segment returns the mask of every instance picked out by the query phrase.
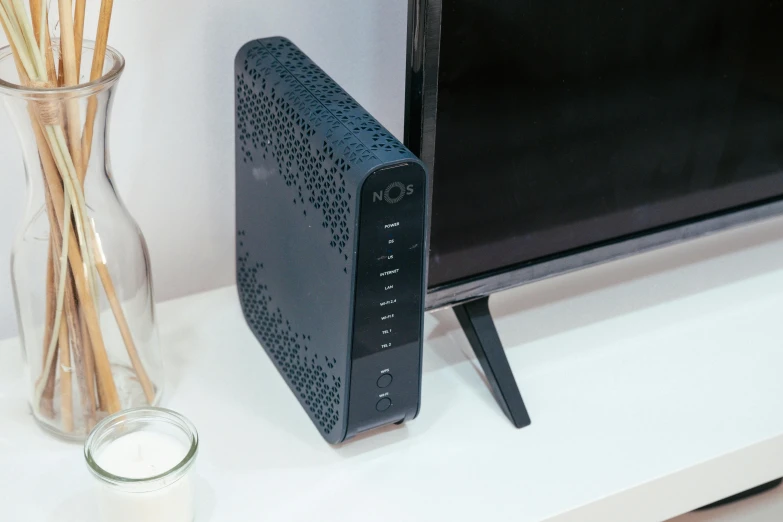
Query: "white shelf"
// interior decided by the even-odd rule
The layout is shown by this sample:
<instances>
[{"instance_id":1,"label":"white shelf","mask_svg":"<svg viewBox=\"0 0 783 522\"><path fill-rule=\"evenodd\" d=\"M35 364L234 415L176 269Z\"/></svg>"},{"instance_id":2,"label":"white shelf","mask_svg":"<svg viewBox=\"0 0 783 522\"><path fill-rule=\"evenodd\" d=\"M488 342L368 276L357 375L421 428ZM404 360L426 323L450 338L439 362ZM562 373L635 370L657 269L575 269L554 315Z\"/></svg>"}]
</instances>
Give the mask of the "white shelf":
<instances>
[{"instance_id":1,"label":"white shelf","mask_svg":"<svg viewBox=\"0 0 783 522\"><path fill-rule=\"evenodd\" d=\"M169 378L166 405L190 417L201 431L202 447L198 465L202 489L200 522L277 521L360 521L396 517L402 521L466 520L657 522L783 475L783 220L778 219L505 292L490 300L498 327L533 421L532 427L515 431L494 403L451 311L427 315L422 414L416 420L334 448L324 443L242 320L234 287L164 303L158 309ZM89 478L78 445L63 443L43 434L27 412L17 339L0 343L0 521L89 521Z\"/></svg>"}]
</instances>

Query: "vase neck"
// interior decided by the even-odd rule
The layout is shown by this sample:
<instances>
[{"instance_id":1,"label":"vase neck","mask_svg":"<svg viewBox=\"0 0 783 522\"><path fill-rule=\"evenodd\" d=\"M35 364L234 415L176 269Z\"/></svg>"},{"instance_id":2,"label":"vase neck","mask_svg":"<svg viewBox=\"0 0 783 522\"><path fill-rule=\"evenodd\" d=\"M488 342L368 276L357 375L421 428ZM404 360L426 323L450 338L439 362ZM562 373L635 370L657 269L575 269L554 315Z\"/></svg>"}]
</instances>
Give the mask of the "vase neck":
<instances>
[{"instance_id":1,"label":"vase neck","mask_svg":"<svg viewBox=\"0 0 783 522\"><path fill-rule=\"evenodd\" d=\"M116 85L112 85L88 96L66 96L59 98L53 92L44 99L31 99L26 96L15 96L4 91L0 93L12 120L21 145L26 174L32 200L40 200L46 195L43 191L48 168L70 174L69 181L77 180L83 185L85 194L89 194L91 185L99 179L107 180L110 170L109 153L107 149L108 139L108 126Z\"/></svg>"}]
</instances>

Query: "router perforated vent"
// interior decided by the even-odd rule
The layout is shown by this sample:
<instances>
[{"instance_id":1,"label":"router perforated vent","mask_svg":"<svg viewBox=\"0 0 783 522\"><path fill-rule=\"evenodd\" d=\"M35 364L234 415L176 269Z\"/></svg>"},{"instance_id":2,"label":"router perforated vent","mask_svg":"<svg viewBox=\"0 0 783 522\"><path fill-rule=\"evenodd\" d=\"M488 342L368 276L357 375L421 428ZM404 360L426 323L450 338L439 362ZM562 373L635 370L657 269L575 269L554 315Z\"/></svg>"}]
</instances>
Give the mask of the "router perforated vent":
<instances>
[{"instance_id":1,"label":"router perforated vent","mask_svg":"<svg viewBox=\"0 0 783 522\"><path fill-rule=\"evenodd\" d=\"M390 134L349 95L294 45L286 39L279 38L256 43L247 53L242 72L237 75L237 129L243 163L255 164L257 160L264 162L292 188L292 203L303 205L302 212L306 217L308 210L321 213L323 227L330 230L330 244L348 261L348 247L351 243L350 193L346 192L345 177L353 166L368 161L399 159L411 154L404 146Z\"/></svg>"},{"instance_id":2,"label":"router perforated vent","mask_svg":"<svg viewBox=\"0 0 783 522\"><path fill-rule=\"evenodd\" d=\"M291 52L297 63L287 62L304 76L304 80L296 77L261 44L248 51L243 73L237 74L237 126L243 162L254 164L260 162L275 175L279 175L292 190L292 203L302 205L302 215L316 211L323 227L329 230L329 244L342 256L345 264L343 272L347 273L351 241L351 195L346 189L345 177L353 166L376 158L371 149L386 150L394 140L376 121L361 111L356 103L299 51ZM368 149L338 117L359 132L367 134L372 145ZM336 109L332 111L313 96L305 83L327 98L326 105L333 104ZM351 118L347 117L352 110L358 113Z\"/></svg>"},{"instance_id":3,"label":"router perforated vent","mask_svg":"<svg viewBox=\"0 0 783 522\"><path fill-rule=\"evenodd\" d=\"M291 74L316 98L352 133L367 147L372 151L381 154L374 154L385 161L402 157L410 154L408 150L393 136L384 129L371 115L364 111L352 97L338 85L293 44L285 39L278 39L272 44L266 44L270 51Z\"/></svg>"},{"instance_id":4,"label":"router perforated vent","mask_svg":"<svg viewBox=\"0 0 783 522\"><path fill-rule=\"evenodd\" d=\"M255 334L267 350L275 364L288 381L310 411L318 424L325 433L329 434L340 421L342 380L334 371L338 363L337 359L328 359L313 349L311 336L297 330L284 316L283 312L273 304L273 299L268 290L268 285L263 283L263 264L251 260L248 252L243 252L245 231L239 231L237 240L240 251L237 262L238 286L239 294L248 323Z\"/></svg>"}]
</instances>

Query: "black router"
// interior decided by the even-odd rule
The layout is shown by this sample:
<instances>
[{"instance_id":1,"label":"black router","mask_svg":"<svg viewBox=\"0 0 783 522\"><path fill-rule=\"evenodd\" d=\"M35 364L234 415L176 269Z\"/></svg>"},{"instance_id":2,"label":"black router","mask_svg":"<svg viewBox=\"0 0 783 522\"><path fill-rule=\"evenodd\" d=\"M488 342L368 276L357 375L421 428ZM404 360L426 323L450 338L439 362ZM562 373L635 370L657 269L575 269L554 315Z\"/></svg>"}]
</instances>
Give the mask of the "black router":
<instances>
[{"instance_id":1,"label":"black router","mask_svg":"<svg viewBox=\"0 0 783 522\"><path fill-rule=\"evenodd\" d=\"M326 441L335 444L366 430L415 418L420 406L422 339L425 286L427 175L421 162L290 41L279 37L251 41L239 51L236 61L236 171L237 283L242 308L248 324Z\"/></svg>"}]
</instances>

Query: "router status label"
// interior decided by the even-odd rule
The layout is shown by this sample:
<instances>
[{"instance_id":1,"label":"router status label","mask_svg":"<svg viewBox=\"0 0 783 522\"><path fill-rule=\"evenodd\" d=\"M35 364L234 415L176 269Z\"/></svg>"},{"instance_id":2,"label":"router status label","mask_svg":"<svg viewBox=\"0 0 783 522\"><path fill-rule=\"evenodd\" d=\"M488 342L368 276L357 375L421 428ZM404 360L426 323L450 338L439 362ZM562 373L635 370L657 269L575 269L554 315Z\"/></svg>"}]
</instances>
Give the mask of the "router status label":
<instances>
[{"instance_id":1,"label":"router status label","mask_svg":"<svg viewBox=\"0 0 783 522\"><path fill-rule=\"evenodd\" d=\"M424 244L424 198L426 191L424 174L417 168L390 168L373 173L365 182L362 191L356 288L356 318L354 326L354 358L392 349L400 349L410 343L418 343L422 309L421 289L423 278L423 259L420 245ZM399 183L412 189L402 197L389 198L394 203L384 200L371 201L373 193L383 192L392 183Z\"/></svg>"}]
</instances>

